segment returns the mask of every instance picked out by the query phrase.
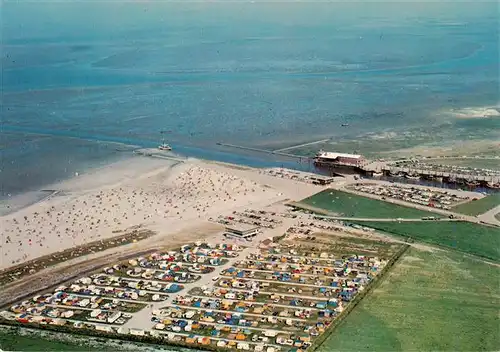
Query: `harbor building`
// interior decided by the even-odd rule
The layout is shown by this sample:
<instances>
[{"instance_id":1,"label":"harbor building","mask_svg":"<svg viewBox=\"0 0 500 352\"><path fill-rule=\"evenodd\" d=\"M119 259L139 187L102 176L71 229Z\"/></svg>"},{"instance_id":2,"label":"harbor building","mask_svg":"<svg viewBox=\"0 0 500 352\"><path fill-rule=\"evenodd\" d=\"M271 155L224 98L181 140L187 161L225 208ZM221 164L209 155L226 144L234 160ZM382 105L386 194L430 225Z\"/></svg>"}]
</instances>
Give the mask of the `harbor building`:
<instances>
[{"instance_id":1,"label":"harbor building","mask_svg":"<svg viewBox=\"0 0 500 352\"><path fill-rule=\"evenodd\" d=\"M320 150L316 155L314 159L314 164L317 166L333 166L331 167L339 166L358 167L362 166L365 162L365 158L361 155L357 154L352 154L332 152L327 152Z\"/></svg>"}]
</instances>

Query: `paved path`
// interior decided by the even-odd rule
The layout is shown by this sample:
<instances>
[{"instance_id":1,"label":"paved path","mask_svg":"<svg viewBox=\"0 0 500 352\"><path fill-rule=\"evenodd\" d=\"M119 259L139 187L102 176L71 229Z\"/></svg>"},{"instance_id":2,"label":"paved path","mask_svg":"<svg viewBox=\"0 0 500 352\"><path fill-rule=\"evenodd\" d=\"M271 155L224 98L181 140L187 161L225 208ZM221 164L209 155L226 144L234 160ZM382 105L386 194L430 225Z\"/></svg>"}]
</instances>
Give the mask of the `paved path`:
<instances>
[{"instance_id":1,"label":"paved path","mask_svg":"<svg viewBox=\"0 0 500 352\"><path fill-rule=\"evenodd\" d=\"M500 205L497 206L484 213L478 216L479 220L489 223L493 224L500 225L500 221L495 218L495 215L500 213Z\"/></svg>"},{"instance_id":2,"label":"paved path","mask_svg":"<svg viewBox=\"0 0 500 352\"><path fill-rule=\"evenodd\" d=\"M137 279L145 281L155 281L156 276L160 274L165 274L172 275L167 273L167 270L164 270L152 268L145 268L142 272L135 276L132 276L126 273L121 272L118 274L105 274L112 276L120 277L124 279ZM202 274L193 272L186 270L180 269L174 273L173 277L181 276L182 273L191 274L191 280L197 281ZM185 282L170 281L164 280L159 280L165 284L172 283L183 285ZM151 278L145 278L141 276L147 271L145 270L149 270Z\"/></svg>"},{"instance_id":3,"label":"paved path","mask_svg":"<svg viewBox=\"0 0 500 352\"><path fill-rule=\"evenodd\" d=\"M336 220L343 221L365 221L388 222L418 222L423 221L427 222L434 221L438 221L442 222L447 221L460 221L460 219L455 219L443 218L431 220L425 220L421 218L368 218L346 217L338 216L318 215L314 215L320 218Z\"/></svg>"},{"instance_id":4,"label":"paved path","mask_svg":"<svg viewBox=\"0 0 500 352\"><path fill-rule=\"evenodd\" d=\"M100 308L98 308L94 309L90 308L75 306L70 306L55 304L45 304L45 306L56 308L58 308L70 310L79 310L92 311L98 309ZM64 319L66 318L61 318Z\"/></svg>"}]
</instances>

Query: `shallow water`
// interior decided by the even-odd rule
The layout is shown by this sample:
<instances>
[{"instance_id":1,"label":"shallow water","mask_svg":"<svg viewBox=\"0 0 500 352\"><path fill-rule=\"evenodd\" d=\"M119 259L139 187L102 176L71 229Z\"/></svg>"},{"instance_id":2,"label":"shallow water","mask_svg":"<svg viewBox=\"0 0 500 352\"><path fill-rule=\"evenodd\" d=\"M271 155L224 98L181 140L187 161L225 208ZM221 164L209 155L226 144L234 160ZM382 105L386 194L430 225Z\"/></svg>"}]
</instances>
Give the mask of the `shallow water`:
<instances>
[{"instance_id":1,"label":"shallow water","mask_svg":"<svg viewBox=\"0 0 500 352\"><path fill-rule=\"evenodd\" d=\"M119 158L132 146L155 147L163 134L180 154L258 166L297 164L293 161L216 146L219 141L261 147L277 147L326 138L348 141L364 138L406 139L408 145L451 140L499 139L500 119L458 119L450 110L497 105L498 95L498 11L494 3L427 4L414 3L398 4L288 3L210 3L112 2L7 2L2 8L3 37L0 153L1 196L39 189L47 184Z\"/></svg>"},{"instance_id":2,"label":"shallow water","mask_svg":"<svg viewBox=\"0 0 500 352\"><path fill-rule=\"evenodd\" d=\"M99 338L46 331L24 328L13 328L0 326L0 349L11 351L56 351L60 352L79 351L93 351L102 352L106 351L141 352L154 352L158 351L165 352L195 352L196 350L185 348L181 348L159 345L154 345Z\"/></svg>"}]
</instances>

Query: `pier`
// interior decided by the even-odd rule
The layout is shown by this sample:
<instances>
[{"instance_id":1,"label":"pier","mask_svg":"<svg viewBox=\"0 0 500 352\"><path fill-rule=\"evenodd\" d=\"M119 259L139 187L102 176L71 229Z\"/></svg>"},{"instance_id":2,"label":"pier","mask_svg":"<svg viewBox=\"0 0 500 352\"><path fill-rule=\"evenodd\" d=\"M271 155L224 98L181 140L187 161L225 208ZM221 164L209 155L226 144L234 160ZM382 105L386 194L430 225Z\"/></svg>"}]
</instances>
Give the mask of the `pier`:
<instances>
[{"instance_id":1,"label":"pier","mask_svg":"<svg viewBox=\"0 0 500 352\"><path fill-rule=\"evenodd\" d=\"M271 150L267 150L258 148L242 146L238 145L231 144L219 142L215 144L220 146L238 149L244 150L261 153L277 155L294 158L303 160L303 159L307 160L312 158L309 157L286 153L280 152L283 150L287 150L292 148L287 148L273 151Z\"/></svg>"}]
</instances>

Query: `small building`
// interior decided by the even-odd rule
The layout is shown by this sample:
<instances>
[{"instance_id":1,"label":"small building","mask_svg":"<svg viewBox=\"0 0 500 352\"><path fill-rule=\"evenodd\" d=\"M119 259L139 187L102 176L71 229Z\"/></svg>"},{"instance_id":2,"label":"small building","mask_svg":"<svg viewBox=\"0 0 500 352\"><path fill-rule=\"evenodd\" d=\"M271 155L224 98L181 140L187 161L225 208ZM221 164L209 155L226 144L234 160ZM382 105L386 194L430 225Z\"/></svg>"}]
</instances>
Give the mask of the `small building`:
<instances>
[{"instance_id":1,"label":"small building","mask_svg":"<svg viewBox=\"0 0 500 352\"><path fill-rule=\"evenodd\" d=\"M61 317L66 318L67 318L67 319L72 317L74 314L74 312L70 310L68 311L66 311L61 314Z\"/></svg>"},{"instance_id":2,"label":"small building","mask_svg":"<svg viewBox=\"0 0 500 352\"><path fill-rule=\"evenodd\" d=\"M246 224L238 224L234 225L230 225L226 226L226 235L238 237L246 239L249 239L256 236L257 235L259 231L259 227L257 226L250 225Z\"/></svg>"},{"instance_id":3,"label":"small building","mask_svg":"<svg viewBox=\"0 0 500 352\"><path fill-rule=\"evenodd\" d=\"M327 185L333 183L335 180L335 178L331 176L317 175L313 175L315 176L311 176L310 179L311 180L313 184L320 185Z\"/></svg>"},{"instance_id":4,"label":"small building","mask_svg":"<svg viewBox=\"0 0 500 352\"><path fill-rule=\"evenodd\" d=\"M90 304L90 300L86 298L86 299L81 300L78 304L80 307L85 307Z\"/></svg>"},{"instance_id":5,"label":"small building","mask_svg":"<svg viewBox=\"0 0 500 352\"><path fill-rule=\"evenodd\" d=\"M107 318L107 322L109 323L113 323L118 319L121 317L122 313L119 311L117 311L113 313Z\"/></svg>"},{"instance_id":6,"label":"small building","mask_svg":"<svg viewBox=\"0 0 500 352\"><path fill-rule=\"evenodd\" d=\"M130 335L139 336L145 336L145 331L140 329L130 328L129 333Z\"/></svg>"},{"instance_id":7,"label":"small building","mask_svg":"<svg viewBox=\"0 0 500 352\"><path fill-rule=\"evenodd\" d=\"M98 331L104 331L102 332L112 333L113 331L112 327L103 325L96 325L95 329Z\"/></svg>"}]
</instances>

